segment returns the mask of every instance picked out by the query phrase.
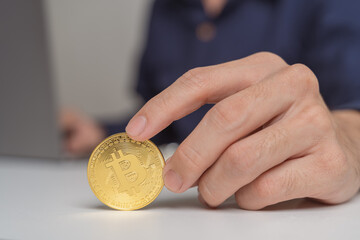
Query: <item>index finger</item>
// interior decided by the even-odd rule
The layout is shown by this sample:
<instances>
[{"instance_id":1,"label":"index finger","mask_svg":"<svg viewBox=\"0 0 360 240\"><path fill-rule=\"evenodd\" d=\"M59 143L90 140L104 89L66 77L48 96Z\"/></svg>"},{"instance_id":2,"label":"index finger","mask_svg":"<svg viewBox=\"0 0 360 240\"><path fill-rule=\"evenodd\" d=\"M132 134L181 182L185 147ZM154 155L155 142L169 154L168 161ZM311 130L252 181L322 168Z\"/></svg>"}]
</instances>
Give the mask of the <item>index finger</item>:
<instances>
[{"instance_id":1,"label":"index finger","mask_svg":"<svg viewBox=\"0 0 360 240\"><path fill-rule=\"evenodd\" d=\"M130 137L141 142L152 137L175 121L187 115L196 110L206 103L215 103L262 80L266 77L282 69L287 65L281 58L274 54L268 53L257 53L245 58L213 66L196 68L189 71L183 75L167 88L147 102L130 121L126 129L126 131Z\"/></svg>"}]
</instances>

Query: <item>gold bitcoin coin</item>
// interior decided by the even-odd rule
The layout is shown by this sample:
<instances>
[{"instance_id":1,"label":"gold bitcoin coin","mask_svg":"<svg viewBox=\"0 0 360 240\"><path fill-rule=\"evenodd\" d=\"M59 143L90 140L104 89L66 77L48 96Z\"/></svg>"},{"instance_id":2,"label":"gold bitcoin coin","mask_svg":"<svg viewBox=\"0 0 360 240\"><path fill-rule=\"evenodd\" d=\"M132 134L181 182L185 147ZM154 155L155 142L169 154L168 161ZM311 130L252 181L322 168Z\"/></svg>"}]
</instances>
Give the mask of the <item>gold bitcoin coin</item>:
<instances>
[{"instance_id":1,"label":"gold bitcoin coin","mask_svg":"<svg viewBox=\"0 0 360 240\"><path fill-rule=\"evenodd\" d=\"M162 171L165 163L162 154L155 144L148 140L141 142L133 140L125 133L118 133L107 138L96 147L90 157L87 171L89 184L92 190L98 199L106 205L112 208L120 210L134 210L144 207L152 202L160 193L164 185L162 177Z\"/></svg>"}]
</instances>

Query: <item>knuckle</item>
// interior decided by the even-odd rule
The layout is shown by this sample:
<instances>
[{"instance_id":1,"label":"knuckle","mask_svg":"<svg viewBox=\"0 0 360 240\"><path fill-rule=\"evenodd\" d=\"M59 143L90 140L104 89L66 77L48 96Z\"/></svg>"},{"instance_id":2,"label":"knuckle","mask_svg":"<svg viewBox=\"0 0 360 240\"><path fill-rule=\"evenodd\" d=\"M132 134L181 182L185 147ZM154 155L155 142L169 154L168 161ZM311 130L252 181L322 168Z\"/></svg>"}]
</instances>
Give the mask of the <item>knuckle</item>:
<instances>
[{"instance_id":1,"label":"knuckle","mask_svg":"<svg viewBox=\"0 0 360 240\"><path fill-rule=\"evenodd\" d=\"M154 112L163 111L164 109L169 110L173 109L174 103L172 99L174 99L167 94L170 94L166 91L163 91L161 94L154 97L150 100L148 104L145 105L145 109L144 110L146 113L150 113Z\"/></svg>"},{"instance_id":2,"label":"knuckle","mask_svg":"<svg viewBox=\"0 0 360 240\"><path fill-rule=\"evenodd\" d=\"M310 68L303 64L294 64L289 67L290 75L290 80L295 81L294 83L301 91L301 93L306 94L319 94L319 84L317 79L315 75Z\"/></svg>"},{"instance_id":3,"label":"knuckle","mask_svg":"<svg viewBox=\"0 0 360 240\"><path fill-rule=\"evenodd\" d=\"M237 178L239 177L243 177L249 175L253 171L255 163L253 155L250 152L248 148L245 148L240 146L232 145L226 150L225 155L225 170L228 172L229 176Z\"/></svg>"},{"instance_id":4,"label":"knuckle","mask_svg":"<svg viewBox=\"0 0 360 240\"><path fill-rule=\"evenodd\" d=\"M209 79L209 75L210 75L206 69L206 67L200 67L189 70L185 74L180 78L179 79L179 83L188 90L199 92L204 92L208 85Z\"/></svg>"},{"instance_id":5,"label":"knuckle","mask_svg":"<svg viewBox=\"0 0 360 240\"><path fill-rule=\"evenodd\" d=\"M297 191L304 192L303 190L299 189L299 186L297 180L297 173L293 172L297 169L293 170L294 169L287 169L280 178L280 179L275 182L280 182L279 187L280 190L281 188L285 197L291 196Z\"/></svg>"},{"instance_id":6,"label":"knuckle","mask_svg":"<svg viewBox=\"0 0 360 240\"><path fill-rule=\"evenodd\" d=\"M318 163L320 168L326 176L329 176L334 180L343 178L343 176L348 175L348 169L349 171L348 162L345 154L340 148L336 146L334 147L333 147L331 152L326 154L326 155L321 157L318 159Z\"/></svg>"},{"instance_id":7,"label":"knuckle","mask_svg":"<svg viewBox=\"0 0 360 240\"><path fill-rule=\"evenodd\" d=\"M235 193L235 200L237 204L240 208L246 209L243 202L243 196L242 196L239 192Z\"/></svg>"},{"instance_id":8,"label":"knuckle","mask_svg":"<svg viewBox=\"0 0 360 240\"><path fill-rule=\"evenodd\" d=\"M298 120L302 121L302 125L305 126L310 127L310 128L314 135L319 136L323 136L331 131L333 127L333 125L326 109L322 106L316 104L312 104L305 107L302 111L298 119Z\"/></svg>"},{"instance_id":9,"label":"knuckle","mask_svg":"<svg viewBox=\"0 0 360 240\"><path fill-rule=\"evenodd\" d=\"M284 60L283 58L282 58L278 55L271 52L266 51L262 51L254 54L255 57L259 58L267 63L269 63L269 62L277 65L281 65L286 66L287 64Z\"/></svg>"},{"instance_id":10,"label":"knuckle","mask_svg":"<svg viewBox=\"0 0 360 240\"><path fill-rule=\"evenodd\" d=\"M216 104L208 113L207 119L213 126L219 130L227 132L232 130L233 129L233 125L235 121L234 117L232 113L230 105L226 105L221 103Z\"/></svg>"},{"instance_id":11,"label":"knuckle","mask_svg":"<svg viewBox=\"0 0 360 240\"><path fill-rule=\"evenodd\" d=\"M240 191L235 193L235 199L237 204L241 209L250 210L258 210L262 208L262 206L260 206L247 198L246 195L247 194Z\"/></svg>"},{"instance_id":12,"label":"knuckle","mask_svg":"<svg viewBox=\"0 0 360 240\"><path fill-rule=\"evenodd\" d=\"M245 96L244 99L268 99L269 95L271 94L268 88L265 84L263 84L259 83L261 84L256 84L250 87L252 91L247 91L246 94L251 96Z\"/></svg>"},{"instance_id":13,"label":"knuckle","mask_svg":"<svg viewBox=\"0 0 360 240\"><path fill-rule=\"evenodd\" d=\"M276 154L277 148L273 146L284 146L284 139L287 139L287 133L285 129L279 127L279 129L266 132L266 136L260 139L256 142L247 143L246 141L242 141L237 144L232 145L225 151L224 156L226 160L225 167L226 165L226 170L230 176L234 177L238 177L251 176L258 168L259 164L267 164L263 160L272 155Z\"/></svg>"},{"instance_id":14,"label":"knuckle","mask_svg":"<svg viewBox=\"0 0 360 240\"><path fill-rule=\"evenodd\" d=\"M266 199L271 198L276 191L276 188L277 184L273 179L268 177L265 175L261 175L258 179L253 182L253 187L256 194L259 198Z\"/></svg>"},{"instance_id":15,"label":"knuckle","mask_svg":"<svg viewBox=\"0 0 360 240\"><path fill-rule=\"evenodd\" d=\"M238 206L243 209L250 210L258 210L259 208L253 206L252 207L250 202L246 200L246 196L245 198L244 193L240 192L236 192L235 195L235 200Z\"/></svg>"},{"instance_id":16,"label":"knuckle","mask_svg":"<svg viewBox=\"0 0 360 240\"><path fill-rule=\"evenodd\" d=\"M276 155L277 147L278 146L282 146L287 147L283 145L284 141L286 141L288 134L286 129L281 127L277 127L272 129L268 131L264 131L264 137L258 140L260 141L255 145L257 145L256 149L261 149L261 151L257 151L259 156L258 155L258 159L262 159L264 157L260 154L266 153L266 155L270 155L271 156Z\"/></svg>"},{"instance_id":17,"label":"knuckle","mask_svg":"<svg viewBox=\"0 0 360 240\"><path fill-rule=\"evenodd\" d=\"M193 147L187 144L183 144L178 147L178 148L176 152L180 160L182 166L190 171L195 172L199 172L202 170L201 165L202 157L200 153Z\"/></svg>"},{"instance_id":18,"label":"knuckle","mask_svg":"<svg viewBox=\"0 0 360 240\"><path fill-rule=\"evenodd\" d=\"M170 98L169 99L168 94L166 90L153 97L143 106L139 112L142 112L142 114L148 117L151 116L153 116L153 113L158 112L171 111L172 108L173 110L173 102L172 98Z\"/></svg>"},{"instance_id":19,"label":"knuckle","mask_svg":"<svg viewBox=\"0 0 360 240\"><path fill-rule=\"evenodd\" d=\"M204 179L200 179L198 189L202 197L207 204L211 207L215 207L218 205L218 201L216 195L213 191L209 186L208 182Z\"/></svg>"}]
</instances>

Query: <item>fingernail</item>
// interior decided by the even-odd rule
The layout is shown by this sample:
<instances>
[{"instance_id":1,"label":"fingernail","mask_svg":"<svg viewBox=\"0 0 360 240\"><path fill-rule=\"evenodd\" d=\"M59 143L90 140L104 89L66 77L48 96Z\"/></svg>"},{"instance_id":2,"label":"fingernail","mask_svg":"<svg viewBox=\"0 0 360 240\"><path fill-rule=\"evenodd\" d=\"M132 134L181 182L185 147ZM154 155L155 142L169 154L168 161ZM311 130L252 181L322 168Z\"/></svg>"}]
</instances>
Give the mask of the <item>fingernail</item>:
<instances>
[{"instance_id":1,"label":"fingernail","mask_svg":"<svg viewBox=\"0 0 360 240\"><path fill-rule=\"evenodd\" d=\"M134 137L138 136L144 131L146 124L146 118L143 116L137 116L129 122L125 130L129 135Z\"/></svg>"},{"instance_id":2,"label":"fingernail","mask_svg":"<svg viewBox=\"0 0 360 240\"><path fill-rule=\"evenodd\" d=\"M170 191L175 192L179 191L181 189L182 185L182 180L180 176L174 171L170 169L170 170L167 171L164 176L164 183L165 185Z\"/></svg>"}]
</instances>

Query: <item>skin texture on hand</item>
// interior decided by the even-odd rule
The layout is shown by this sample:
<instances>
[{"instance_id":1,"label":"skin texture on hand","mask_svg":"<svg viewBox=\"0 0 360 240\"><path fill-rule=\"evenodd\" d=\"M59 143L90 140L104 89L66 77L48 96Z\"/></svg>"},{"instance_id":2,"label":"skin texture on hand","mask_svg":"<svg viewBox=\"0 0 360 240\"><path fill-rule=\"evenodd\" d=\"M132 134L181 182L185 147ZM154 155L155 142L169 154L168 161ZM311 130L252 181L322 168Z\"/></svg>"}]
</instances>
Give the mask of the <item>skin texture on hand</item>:
<instances>
[{"instance_id":1,"label":"skin texture on hand","mask_svg":"<svg viewBox=\"0 0 360 240\"><path fill-rule=\"evenodd\" d=\"M360 123L360 114L356 111L329 111L320 94L317 78L309 68L302 64L288 65L278 56L271 53L261 52L242 59L218 65L193 69L186 73L170 86L145 104L127 125L127 133L136 140L144 140L152 137L174 121L183 117L207 103L215 103L214 107L207 113L195 129L181 144L172 157L168 160L164 169L164 179L166 187L174 192L183 192L192 186L198 185L199 199L210 207L216 207L234 194L240 208L256 210L280 202L292 199L308 197L327 203L333 204L345 202L358 192L360 184Z\"/></svg>"}]
</instances>

